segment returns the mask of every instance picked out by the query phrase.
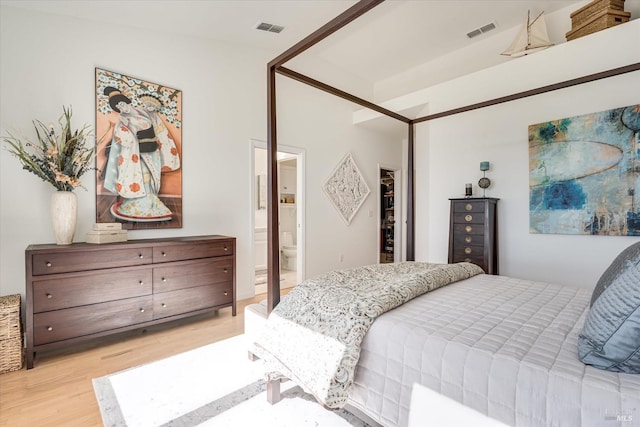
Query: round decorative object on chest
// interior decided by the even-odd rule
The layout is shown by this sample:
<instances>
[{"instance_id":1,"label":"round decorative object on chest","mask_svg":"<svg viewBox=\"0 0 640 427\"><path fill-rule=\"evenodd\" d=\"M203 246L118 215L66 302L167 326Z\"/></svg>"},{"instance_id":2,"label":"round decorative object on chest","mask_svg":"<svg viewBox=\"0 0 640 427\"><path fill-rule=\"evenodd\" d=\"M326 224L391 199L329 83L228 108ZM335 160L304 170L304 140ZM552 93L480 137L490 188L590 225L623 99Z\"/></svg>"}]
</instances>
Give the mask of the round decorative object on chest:
<instances>
[{"instance_id":1,"label":"round decorative object on chest","mask_svg":"<svg viewBox=\"0 0 640 427\"><path fill-rule=\"evenodd\" d=\"M488 188L491 184L491 180L489 178L483 177L478 182L479 187L483 189L484 189Z\"/></svg>"}]
</instances>

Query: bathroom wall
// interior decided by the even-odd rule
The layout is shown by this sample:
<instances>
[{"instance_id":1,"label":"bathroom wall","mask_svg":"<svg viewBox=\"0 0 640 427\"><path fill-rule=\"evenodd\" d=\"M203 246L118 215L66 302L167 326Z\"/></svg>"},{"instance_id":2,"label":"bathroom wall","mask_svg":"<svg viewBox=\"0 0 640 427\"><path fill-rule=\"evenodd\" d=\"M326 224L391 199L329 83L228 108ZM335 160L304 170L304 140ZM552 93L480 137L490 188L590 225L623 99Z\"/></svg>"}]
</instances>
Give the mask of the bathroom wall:
<instances>
[{"instance_id":1,"label":"bathroom wall","mask_svg":"<svg viewBox=\"0 0 640 427\"><path fill-rule=\"evenodd\" d=\"M256 196L254 218L254 240L255 268L256 272L262 271L267 269L267 211L266 207L260 208L259 198L260 186L260 180L265 179L265 186L264 191L266 191L267 161L267 150L260 148L254 148L254 167L256 183Z\"/></svg>"},{"instance_id":2,"label":"bathroom wall","mask_svg":"<svg viewBox=\"0 0 640 427\"><path fill-rule=\"evenodd\" d=\"M281 245L286 244L285 233L291 233L293 246L297 243L297 237L296 233L297 227L297 190L296 186L297 168L297 164L296 159L291 159L280 162L280 208L280 229L281 233L280 240Z\"/></svg>"}]
</instances>

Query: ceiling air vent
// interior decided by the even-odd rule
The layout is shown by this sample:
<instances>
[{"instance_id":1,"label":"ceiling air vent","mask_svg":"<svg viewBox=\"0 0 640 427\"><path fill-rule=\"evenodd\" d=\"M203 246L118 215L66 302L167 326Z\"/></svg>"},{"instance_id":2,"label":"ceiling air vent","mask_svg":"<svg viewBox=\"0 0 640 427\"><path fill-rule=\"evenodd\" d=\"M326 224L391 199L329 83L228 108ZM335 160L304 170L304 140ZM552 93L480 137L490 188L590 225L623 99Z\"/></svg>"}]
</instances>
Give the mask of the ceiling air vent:
<instances>
[{"instance_id":1,"label":"ceiling air vent","mask_svg":"<svg viewBox=\"0 0 640 427\"><path fill-rule=\"evenodd\" d=\"M279 33L285 28L282 26L270 24L268 23L261 22L256 25L256 29L270 32Z\"/></svg>"},{"instance_id":2,"label":"ceiling air vent","mask_svg":"<svg viewBox=\"0 0 640 427\"><path fill-rule=\"evenodd\" d=\"M495 29L496 27L495 23L491 22L491 23L485 25L466 34L468 38L473 38L480 35Z\"/></svg>"}]
</instances>

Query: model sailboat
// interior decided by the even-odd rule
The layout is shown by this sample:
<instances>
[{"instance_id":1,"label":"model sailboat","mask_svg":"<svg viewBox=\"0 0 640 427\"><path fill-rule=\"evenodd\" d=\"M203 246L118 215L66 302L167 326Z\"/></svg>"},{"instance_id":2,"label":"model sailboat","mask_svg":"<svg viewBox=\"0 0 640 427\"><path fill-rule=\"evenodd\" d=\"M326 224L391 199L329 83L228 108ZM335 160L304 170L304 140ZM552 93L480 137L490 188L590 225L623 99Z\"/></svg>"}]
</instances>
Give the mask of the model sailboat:
<instances>
[{"instance_id":1,"label":"model sailboat","mask_svg":"<svg viewBox=\"0 0 640 427\"><path fill-rule=\"evenodd\" d=\"M511 44L502 54L508 56L517 57L529 54L546 48L553 45L550 41L547 32L546 22L542 11L531 23L530 18L530 12L528 12L527 21L520 30L518 34Z\"/></svg>"}]
</instances>

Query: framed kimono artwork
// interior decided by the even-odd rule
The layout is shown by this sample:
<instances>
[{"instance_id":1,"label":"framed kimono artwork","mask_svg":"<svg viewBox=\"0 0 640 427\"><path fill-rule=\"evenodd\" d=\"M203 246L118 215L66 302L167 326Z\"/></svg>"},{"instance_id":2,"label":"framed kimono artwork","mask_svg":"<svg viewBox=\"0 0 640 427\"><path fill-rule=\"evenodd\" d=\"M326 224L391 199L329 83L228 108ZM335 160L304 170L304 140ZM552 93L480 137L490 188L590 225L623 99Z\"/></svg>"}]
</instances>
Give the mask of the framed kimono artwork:
<instances>
[{"instance_id":1,"label":"framed kimono artwork","mask_svg":"<svg viewBox=\"0 0 640 427\"><path fill-rule=\"evenodd\" d=\"M96 223L121 222L124 229L182 228L182 91L110 71L96 68L95 76L96 88L96 134L100 142L96 154Z\"/></svg>"}]
</instances>

